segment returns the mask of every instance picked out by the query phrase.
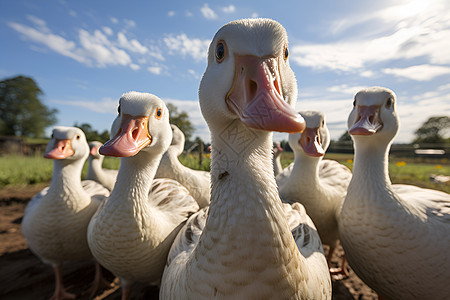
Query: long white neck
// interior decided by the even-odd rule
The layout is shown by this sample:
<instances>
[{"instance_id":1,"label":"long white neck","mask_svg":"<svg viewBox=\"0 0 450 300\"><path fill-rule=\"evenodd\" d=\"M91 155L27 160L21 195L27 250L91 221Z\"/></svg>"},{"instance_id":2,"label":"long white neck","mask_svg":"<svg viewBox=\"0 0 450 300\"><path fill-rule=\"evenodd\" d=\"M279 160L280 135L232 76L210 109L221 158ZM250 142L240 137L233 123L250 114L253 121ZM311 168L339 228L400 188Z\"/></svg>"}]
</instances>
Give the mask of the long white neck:
<instances>
[{"instance_id":1,"label":"long white neck","mask_svg":"<svg viewBox=\"0 0 450 300\"><path fill-rule=\"evenodd\" d=\"M297 182L293 185L300 189L304 188L305 185L310 184L316 184L320 181L319 176L319 165L322 159L323 158L312 157L303 153L295 153L294 161L294 165L292 169L291 175L290 175L288 180L290 181ZM301 185L297 184L301 182Z\"/></svg>"},{"instance_id":2,"label":"long white neck","mask_svg":"<svg viewBox=\"0 0 450 300\"><path fill-rule=\"evenodd\" d=\"M76 198L81 206L90 202L90 196L86 193L81 184L81 175L83 166L85 160L81 159L72 161L68 160L54 160L52 177L48 193L47 199L54 201L53 199L58 199L58 201L72 201Z\"/></svg>"},{"instance_id":3,"label":"long white neck","mask_svg":"<svg viewBox=\"0 0 450 300\"><path fill-rule=\"evenodd\" d=\"M372 189L379 190L383 190L386 188L391 188L391 182L389 177L388 164L388 157L390 146L390 144L384 147L381 145L377 145L370 142L365 142L365 140L360 140L355 143L355 150L352 183L356 182L360 185L364 185L364 187L368 189L368 193L372 192Z\"/></svg>"},{"instance_id":4,"label":"long white neck","mask_svg":"<svg viewBox=\"0 0 450 300\"><path fill-rule=\"evenodd\" d=\"M298 251L285 217L272 169L272 133L250 130L237 119L225 131L217 132L212 131L211 178L212 185L210 210L206 225L196 250L201 253L210 252L207 256L211 256L212 262L208 259L197 262L200 268L207 268L215 264L216 271L221 269L230 270L238 270L243 268L247 272L253 272L262 266L266 266L268 261L278 261L277 268L282 266L291 270L289 259L298 263ZM228 253L233 253L235 260L229 261ZM242 267L242 261L247 261L246 265ZM289 257L284 254L289 252ZM296 256L293 260L292 255Z\"/></svg>"},{"instance_id":5,"label":"long white neck","mask_svg":"<svg viewBox=\"0 0 450 300\"><path fill-rule=\"evenodd\" d=\"M98 176L102 176L104 172L102 168L102 165L104 157L102 156L99 158L94 158L90 156L89 159L89 166L87 176L88 179L97 179L98 181Z\"/></svg>"},{"instance_id":6,"label":"long white neck","mask_svg":"<svg viewBox=\"0 0 450 300\"><path fill-rule=\"evenodd\" d=\"M117 178L117 182L110 196L109 201L125 206L132 207L137 205L135 204L144 204L148 202L148 195L160 160L162 155L160 154L157 155L142 151L132 157L121 158L121 161Z\"/></svg>"}]
</instances>

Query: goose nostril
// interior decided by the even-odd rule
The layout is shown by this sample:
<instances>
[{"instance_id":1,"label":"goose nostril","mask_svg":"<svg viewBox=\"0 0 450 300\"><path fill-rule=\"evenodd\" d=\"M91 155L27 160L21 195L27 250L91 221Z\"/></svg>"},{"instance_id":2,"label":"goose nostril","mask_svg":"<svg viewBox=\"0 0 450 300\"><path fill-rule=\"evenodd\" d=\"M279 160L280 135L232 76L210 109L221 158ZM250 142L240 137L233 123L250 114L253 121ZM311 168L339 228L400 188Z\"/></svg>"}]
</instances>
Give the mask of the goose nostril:
<instances>
[{"instance_id":1,"label":"goose nostril","mask_svg":"<svg viewBox=\"0 0 450 300\"><path fill-rule=\"evenodd\" d=\"M250 80L249 79L248 84L249 99L253 99L255 97L257 90L258 87L256 82L252 80Z\"/></svg>"},{"instance_id":2,"label":"goose nostril","mask_svg":"<svg viewBox=\"0 0 450 300\"><path fill-rule=\"evenodd\" d=\"M373 123L374 116L372 115L370 116L369 117L369 122L372 123Z\"/></svg>"},{"instance_id":3,"label":"goose nostril","mask_svg":"<svg viewBox=\"0 0 450 300\"><path fill-rule=\"evenodd\" d=\"M138 136L139 132L138 128L137 128L133 129L133 130L131 134L133 139L136 140Z\"/></svg>"}]
</instances>

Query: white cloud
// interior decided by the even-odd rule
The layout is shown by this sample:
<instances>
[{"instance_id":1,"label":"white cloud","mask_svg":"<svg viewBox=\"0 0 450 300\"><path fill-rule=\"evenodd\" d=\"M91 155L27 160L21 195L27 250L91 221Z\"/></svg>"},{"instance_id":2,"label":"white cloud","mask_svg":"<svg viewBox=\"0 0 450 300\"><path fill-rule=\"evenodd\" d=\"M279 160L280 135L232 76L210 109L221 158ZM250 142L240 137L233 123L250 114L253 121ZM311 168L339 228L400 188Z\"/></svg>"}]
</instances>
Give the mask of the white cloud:
<instances>
[{"instance_id":1,"label":"white cloud","mask_svg":"<svg viewBox=\"0 0 450 300\"><path fill-rule=\"evenodd\" d=\"M75 17L77 16L77 14L74 10L70 10L69 13L70 16Z\"/></svg>"},{"instance_id":2,"label":"white cloud","mask_svg":"<svg viewBox=\"0 0 450 300\"><path fill-rule=\"evenodd\" d=\"M119 22L117 18L113 17L111 17L110 20L113 24L118 24L118 22Z\"/></svg>"},{"instance_id":3,"label":"white cloud","mask_svg":"<svg viewBox=\"0 0 450 300\"><path fill-rule=\"evenodd\" d=\"M95 65L99 67L105 67L108 65L121 65L125 66L131 64L132 62L131 58L125 51L114 46L111 43L103 33L98 30L94 30L94 35L85 30L81 29L79 31L79 35L80 45L83 47L76 52L81 53L86 57L90 59Z\"/></svg>"},{"instance_id":4,"label":"white cloud","mask_svg":"<svg viewBox=\"0 0 450 300\"><path fill-rule=\"evenodd\" d=\"M76 45L73 41L69 41L60 36L50 33L44 33L37 30L28 26L13 22L9 22L8 25L15 30L20 33L25 37L33 41L38 43L43 44L52 50L60 54L71 58L79 62L84 63L88 63L88 60L81 55L75 53Z\"/></svg>"},{"instance_id":5,"label":"white cloud","mask_svg":"<svg viewBox=\"0 0 450 300\"><path fill-rule=\"evenodd\" d=\"M162 68L157 66L151 66L153 67L148 67L147 70L152 73L156 75L157 75L161 74L162 70Z\"/></svg>"},{"instance_id":6,"label":"white cloud","mask_svg":"<svg viewBox=\"0 0 450 300\"><path fill-rule=\"evenodd\" d=\"M426 3L415 0L396 6L387 7L370 14L357 11L343 19L330 22L329 27L316 29L321 32L331 32L336 35L331 43L318 43L304 42L293 45L291 53L293 62L299 65L319 69L328 69L336 71L358 72L380 62L390 62L396 60L410 61L415 58L433 64L450 64L450 57L443 49L450 49L450 7L447 1L430 1ZM345 34L345 30L352 30L351 34Z\"/></svg>"},{"instance_id":7,"label":"white cloud","mask_svg":"<svg viewBox=\"0 0 450 300\"><path fill-rule=\"evenodd\" d=\"M117 36L118 36L118 40L119 46L123 48L132 52L141 53L139 54L144 54L148 52L148 49L144 46L138 41L136 39L128 40L123 32L119 32Z\"/></svg>"},{"instance_id":8,"label":"white cloud","mask_svg":"<svg viewBox=\"0 0 450 300\"><path fill-rule=\"evenodd\" d=\"M224 13L234 13L236 9L234 5L230 5L226 7L223 7L222 10Z\"/></svg>"},{"instance_id":9,"label":"white cloud","mask_svg":"<svg viewBox=\"0 0 450 300\"><path fill-rule=\"evenodd\" d=\"M169 11L168 14L169 17L171 17L175 16L175 12L173 11Z\"/></svg>"},{"instance_id":10,"label":"white cloud","mask_svg":"<svg viewBox=\"0 0 450 300\"><path fill-rule=\"evenodd\" d=\"M45 21L41 19L31 15L27 15L27 19L29 20L37 26L40 31L49 32L49 30L47 26Z\"/></svg>"},{"instance_id":11,"label":"white cloud","mask_svg":"<svg viewBox=\"0 0 450 300\"><path fill-rule=\"evenodd\" d=\"M132 63L131 65L130 63L130 67L131 69L136 71L140 69L140 66L136 64Z\"/></svg>"},{"instance_id":12,"label":"white cloud","mask_svg":"<svg viewBox=\"0 0 450 300\"><path fill-rule=\"evenodd\" d=\"M109 36L113 35L113 31L110 27L104 26L102 28L103 32Z\"/></svg>"},{"instance_id":13,"label":"white cloud","mask_svg":"<svg viewBox=\"0 0 450 300\"><path fill-rule=\"evenodd\" d=\"M32 22L35 27L25 25L13 22L8 23L9 27L20 33L25 39L34 42L30 47L36 51L44 53L47 48L59 54L73 59L88 66L103 67L119 65L129 67L133 70L137 70L141 67L135 63L130 55L133 54L137 61L147 63L147 58L151 57L160 61L164 61L160 48L155 45L145 46L136 39L128 39L123 31L117 34L117 40L108 40L115 34L110 27L104 26L99 30L94 30L92 33L84 29L79 29L76 40L69 40L59 35L53 33L47 26L45 21L33 16L28 16L28 19ZM45 47L36 47L42 45Z\"/></svg>"},{"instance_id":14,"label":"white cloud","mask_svg":"<svg viewBox=\"0 0 450 300\"><path fill-rule=\"evenodd\" d=\"M251 18L258 18L259 16L259 14L255 12L251 14Z\"/></svg>"},{"instance_id":15,"label":"white cloud","mask_svg":"<svg viewBox=\"0 0 450 300\"><path fill-rule=\"evenodd\" d=\"M210 142L210 132L205 120L204 119L200 109L199 102L198 100L179 100L167 98L163 98L163 100L166 104L171 103L177 107L179 111L184 111L188 112L189 119L195 128L195 132L194 132L193 136L199 136L202 140L206 142Z\"/></svg>"},{"instance_id":16,"label":"white cloud","mask_svg":"<svg viewBox=\"0 0 450 300\"><path fill-rule=\"evenodd\" d=\"M203 16L207 19L214 20L212 19L217 19L218 16L217 15L209 6L209 5L205 3L203 7L201 8L201 12Z\"/></svg>"},{"instance_id":17,"label":"white cloud","mask_svg":"<svg viewBox=\"0 0 450 300\"><path fill-rule=\"evenodd\" d=\"M127 29L136 27L136 25L135 21L127 19L124 19L125 26Z\"/></svg>"},{"instance_id":18,"label":"white cloud","mask_svg":"<svg viewBox=\"0 0 450 300\"><path fill-rule=\"evenodd\" d=\"M183 32L182 34L175 36L169 35L163 39L166 45L169 49L170 54L181 54L183 57L187 55L191 56L195 61L200 61L206 59L207 55L207 50L209 46L210 40L203 40L196 38L191 39L186 36Z\"/></svg>"},{"instance_id":19,"label":"white cloud","mask_svg":"<svg viewBox=\"0 0 450 300\"><path fill-rule=\"evenodd\" d=\"M117 99L114 99L106 97L101 99L100 101L91 101L69 100L52 100L51 102L59 104L80 107L92 111L103 114L111 114L115 115L117 112L117 107L118 103Z\"/></svg>"},{"instance_id":20,"label":"white cloud","mask_svg":"<svg viewBox=\"0 0 450 300\"><path fill-rule=\"evenodd\" d=\"M418 65L405 68L386 68L381 71L387 74L391 74L400 77L402 77L418 81L428 81L433 79L438 76L446 74L450 74L450 67L439 66L433 65L423 64L425 65Z\"/></svg>"},{"instance_id":21,"label":"white cloud","mask_svg":"<svg viewBox=\"0 0 450 300\"><path fill-rule=\"evenodd\" d=\"M194 14L190 11L186 11L185 14L186 17L192 17L193 15Z\"/></svg>"}]
</instances>

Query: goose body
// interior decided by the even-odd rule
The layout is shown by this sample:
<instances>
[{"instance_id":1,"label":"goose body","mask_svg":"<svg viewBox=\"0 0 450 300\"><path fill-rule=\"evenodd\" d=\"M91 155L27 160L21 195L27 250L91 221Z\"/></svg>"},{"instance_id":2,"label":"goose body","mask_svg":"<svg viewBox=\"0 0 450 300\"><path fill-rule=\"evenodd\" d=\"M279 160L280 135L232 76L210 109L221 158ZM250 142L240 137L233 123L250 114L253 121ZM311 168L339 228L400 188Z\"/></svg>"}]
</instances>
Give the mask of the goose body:
<instances>
[{"instance_id":1,"label":"goose body","mask_svg":"<svg viewBox=\"0 0 450 300\"><path fill-rule=\"evenodd\" d=\"M308 214L312 219L317 228L323 244L330 246L326 259L329 263L339 237L337 220L341 209L352 174L348 168L335 161L322 159L330 143L329 133L325 121L325 115L318 111L301 111L301 115L305 118L306 128L303 133L294 133L289 135L289 144L295 155L294 162L285 169L276 178L282 200L291 203L298 202L304 205ZM345 272L344 268L332 272Z\"/></svg>"},{"instance_id":2,"label":"goose body","mask_svg":"<svg viewBox=\"0 0 450 300\"><path fill-rule=\"evenodd\" d=\"M169 249L182 223L193 213L199 209L197 204L184 187L172 180L153 179L162 156L169 146L172 137L166 105L156 96L145 93L130 92L123 95L120 100L120 113L113 123L111 131L116 135L101 147L100 154L122 157L116 184L109 198L100 208L90 223L88 230L88 242L94 256L103 266L120 278L123 291L123 299L128 299L133 281L159 284Z\"/></svg>"},{"instance_id":3,"label":"goose body","mask_svg":"<svg viewBox=\"0 0 450 300\"><path fill-rule=\"evenodd\" d=\"M373 87L358 92L355 97L354 107L348 118L349 131L354 141L355 153L353 175L339 219L340 238L350 265L357 275L381 296L387 299L450 299L450 259L448 252L450 241L450 195L443 192L406 185L392 185L388 173L388 154L391 143L398 130L399 122L395 107L396 95L387 88Z\"/></svg>"},{"instance_id":4,"label":"goose body","mask_svg":"<svg viewBox=\"0 0 450 300\"><path fill-rule=\"evenodd\" d=\"M200 85L199 96L201 109L211 131L211 177L212 185L210 206L192 217L178 236L172 247L162 280L160 299L210 299L214 298L247 299L331 299L331 288L328 270L318 234L301 205L287 206L281 203L271 165L272 161L272 131L301 131L304 127L303 119L291 108L296 98L296 80L287 60L287 34L279 23L269 19L251 19L229 22L217 32L209 48L208 65ZM286 216L288 212L299 217L295 224L290 224ZM297 228L294 241L292 227Z\"/></svg>"},{"instance_id":5,"label":"goose body","mask_svg":"<svg viewBox=\"0 0 450 300\"><path fill-rule=\"evenodd\" d=\"M52 138L47 146L45 157L54 160L53 174L50 186L33 197L25 209L22 224L22 232L30 249L44 262L51 265L54 269L57 283L53 299L60 299L74 297L64 291L60 267L63 261L89 259L93 258L88 246L86 235L88 223L102 201L109 195L109 191L99 184L92 181L85 181L86 189L82 186L81 177L82 167L90 151L83 132L79 128L58 126L54 128Z\"/></svg>"},{"instance_id":6,"label":"goose body","mask_svg":"<svg viewBox=\"0 0 450 300\"><path fill-rule=\"evenodd\" d=\"M101 184L111 191L113 188L117 177L118 171L116 170L106 169L102 168L102 164L105 157L99 153L98 150L102 145L102 143L98 141L94 141L89 143L90 150L89 161L89 166L87 175L86 179L95 181Z\"/></svg>"},{"instance_id":7,"label":"goose body","mask_svg":"<svg viewBox=\"0 0 450 300\"><path fill-rule=\"evenodd\" d=\"M173 133L173 138L168 150L164 154L161 160L160 164L156 173L155 178L169 178L177 181L187 188L191 195L197 202L200 207L208 206L210 202L210 173L205 171L194 170L185 166L179 161L178 157L183 152L184 148L185 138L183 133L176 125L171 125Z\"/></svg>"}]
</instances>

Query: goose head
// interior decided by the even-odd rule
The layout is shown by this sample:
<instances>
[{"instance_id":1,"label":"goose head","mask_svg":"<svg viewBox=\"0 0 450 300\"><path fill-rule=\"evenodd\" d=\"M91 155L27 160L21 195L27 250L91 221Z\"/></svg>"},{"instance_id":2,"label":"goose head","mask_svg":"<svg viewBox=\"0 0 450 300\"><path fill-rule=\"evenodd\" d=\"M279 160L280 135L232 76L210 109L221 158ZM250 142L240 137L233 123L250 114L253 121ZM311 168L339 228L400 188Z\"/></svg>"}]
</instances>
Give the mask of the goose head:
<instances>
[{"instance_id":1,"label":"goose head","mask_svg":"<svg viewBox=\"0 0 450 300\"><path fill-rule=\"evenodd\" d=\"M399 127L399 119L396 110L396 96L394 92L389 89L382 87L371 87L359 91L354 97L353 108L348 118L348 123L349 133L355 141L363 140L368 143L370 136L377 136L377 142L383 142L387 144L391 142L396 135Z\"/></svg>"},{"instance_id":2,"label":"goose head","mask_svg":"<svg viewBox=\"0 0 450 300\"><path fill-rule=\"evenodd\" d=\"M199 99L202 112L211 130L223 128L234 120L239 119L249 128L284 132L301 132L304 127L304 122L301 116L293 110L297 96L297 84L294 73L289 65L289 55L287 34L283 26L277 22L269 19L244 19L231 22L223 26L215 35L209 47L208 54L208 64L199 87Z\"/></svg>"},{"instance_id":3,"label":"goose head","mask_svg":"<svg viewBox=\"0 0 450 300\"><path fill-rule=\"evenodd\" d=\"M301 133L294 133L289 135L289 144L295 153L299 155L303 154L313 157L323 157L330 143L329 132L325 120L325 115L318 111L301 111L300 113L304 119L306 124L305 130Z\"/></svg>"},{"instance_id":4,"label":"goose head","mask_svg":"<svg viewBox=\"0 0 450 300\"><path fill-rule=\"evenodd\" d=\"M177 156L181 155L184 150L185 140L185 136L183 132L175 125L171 123L172 135L172 140L169 149L173 149L173 153Z\"/></svg>"},{"instance_id":5,"label":"goose head","mask_svg":"<svg viewBox=\"0 0 450 300\"><path fill-rule=\"evenodd\" d=\"M44 157L50 159L63 160L71 161L83 159L85 160L89 154L89 149L84 132L81 129L74 127L57 126L53 130L51 139L47 145Z\"/></svg>"},{"instance_id":6,"label":"goose head","mask_svg":"<svg viewBox=\"0 0 450 300\"><path fill-rule=\"evenodd\" d=\"M129 92L122 95L119 101L118 114L111 127L111 134L112 138L104 144L99 150L100 154L108 156L123 157L128 157L133 156L140 152L151 152L157 154L163 154L168 148L172 139L172 132L169 121L169 113L167 107L161 99L154 95L147 93Z\"/></svg>"},{"instance_id":7,"label":"goose head","mask_svg":"<svg viewBox=\"0 0 450 300\"><path fill-rule=\"evenodd\" d=\"M90 150L90 156L95 159L99 159L103 156L99 153L99 149L102 145L102 143L98 141L93 141L88 143Z\"/></svg>"}]
</instances>

